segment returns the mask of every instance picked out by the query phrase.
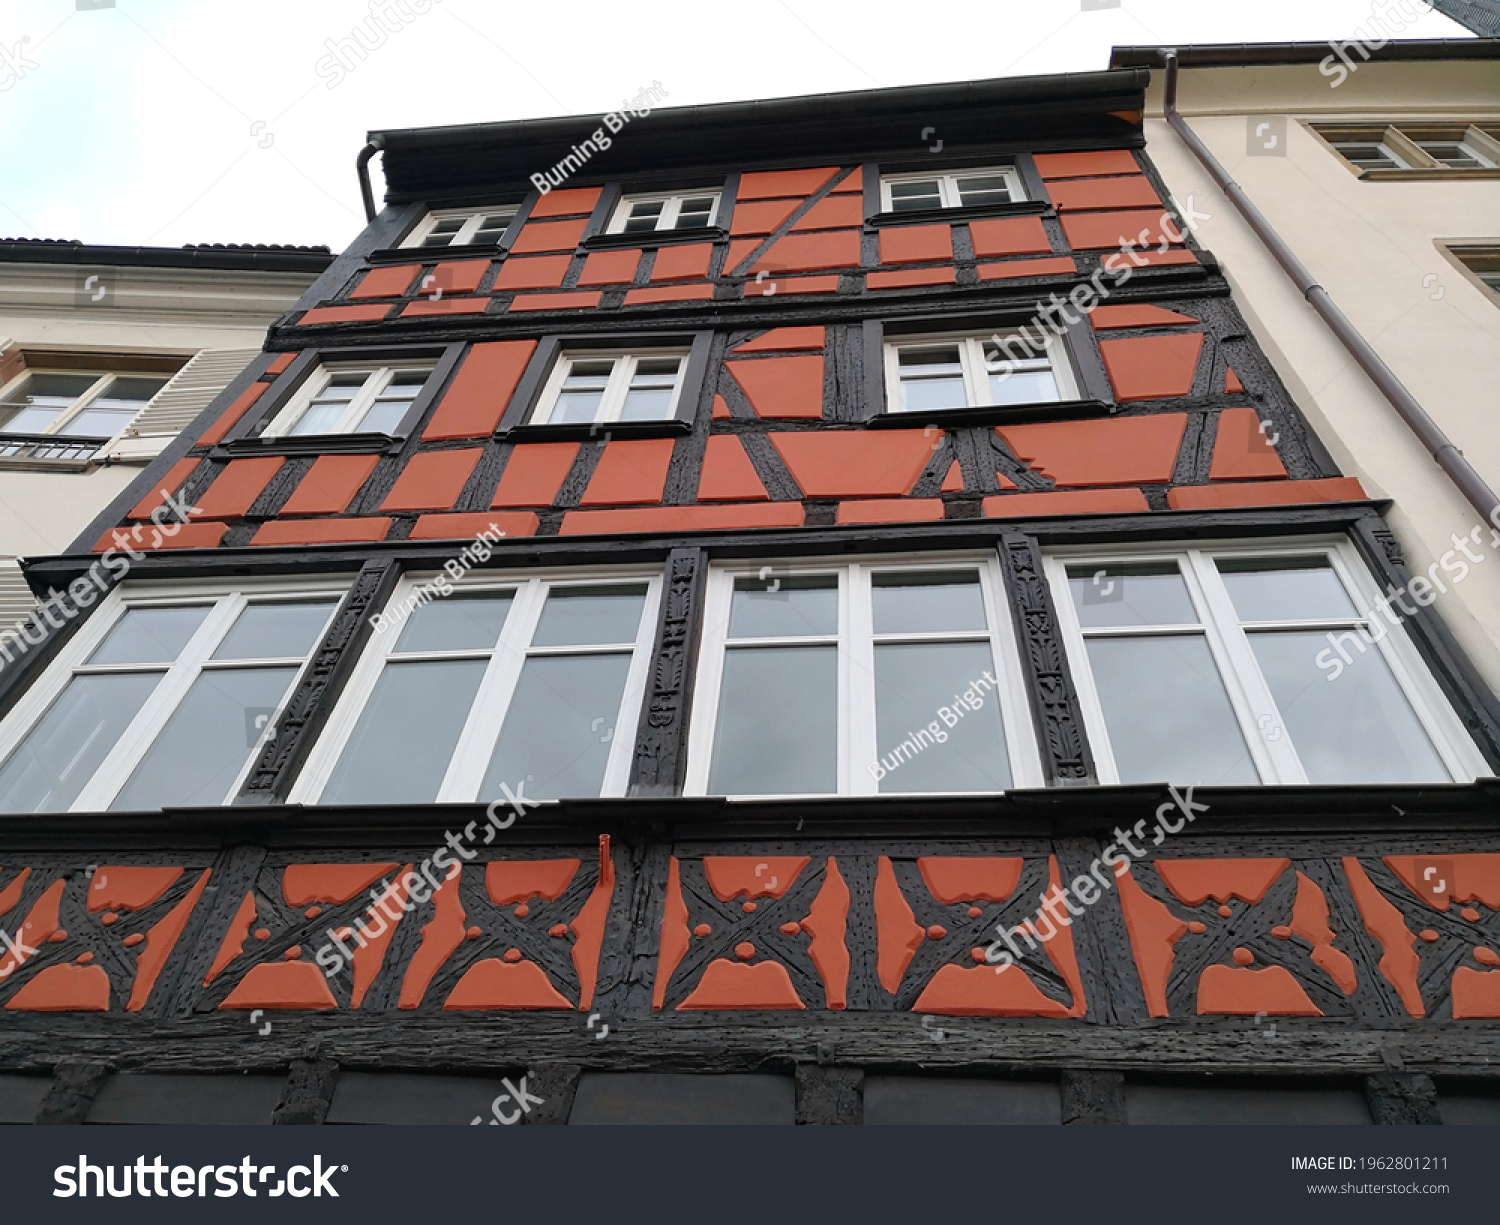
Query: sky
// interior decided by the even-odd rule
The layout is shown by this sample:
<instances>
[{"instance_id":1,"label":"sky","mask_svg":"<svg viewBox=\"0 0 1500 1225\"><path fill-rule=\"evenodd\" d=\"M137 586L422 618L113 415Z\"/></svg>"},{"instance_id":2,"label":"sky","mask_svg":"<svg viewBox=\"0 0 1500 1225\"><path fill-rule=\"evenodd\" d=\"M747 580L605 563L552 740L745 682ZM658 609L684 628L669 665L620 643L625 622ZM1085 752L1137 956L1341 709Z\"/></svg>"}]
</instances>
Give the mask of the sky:
<instances>
[{"instance_id":1,"label":"sky","mask_svg":"<svg viewBox=\"0 0 1500 1225\"><path fill-rule=\"evenodd\" d=\"M4 0L0 5L0 236L76 239L93 244L172 246L204 242L323 244L341 250L364 225L354 161L368 130L605 113L656 81L672 106L950 81L1105 69L1114 45L1329 40L1370 28L1372 0L930 0L913 10L880 0L757 0L725 6L662 0L645 5L577 0L432 0L425 14L381 0L256 0L254 4L192 0ZM1470 37L1466 29L1430 11L1399 32L1403 38ZM358 26L371 46L363 59L345 50L343 68L330 57ZM373 171L377 197L383 192L377 157ZM371 15L385 6L387 26Z\"/></svg>"}]
</instances>

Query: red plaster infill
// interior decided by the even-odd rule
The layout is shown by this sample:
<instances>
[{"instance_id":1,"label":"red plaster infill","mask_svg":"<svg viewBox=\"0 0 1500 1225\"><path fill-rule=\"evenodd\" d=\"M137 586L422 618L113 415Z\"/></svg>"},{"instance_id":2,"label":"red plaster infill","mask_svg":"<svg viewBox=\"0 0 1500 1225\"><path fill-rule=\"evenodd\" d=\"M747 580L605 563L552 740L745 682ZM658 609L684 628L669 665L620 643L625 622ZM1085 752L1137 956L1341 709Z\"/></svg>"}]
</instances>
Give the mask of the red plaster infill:
<instances>
[{"instance_id":1,"label":"red plaster infill","mask_svg":"<svg viewBox=\"0 0 1500 1225\"><path fill-rule=\"evenodd\" d=\"M806 497L863 498L907 495L932 456L932 442L925 431L892 429L875 431L773 432L768 435Z\"/></svg>"},{"instance_id":2,"label":"red plaster infill","mask_svg":"<svg viewBox=\"0 0 1500 1225\"><path fill-rule=\"evenodd\" d=\"M538 524L538 517L534 513L522 511L491 511L470 513L426 514L419 516L409 538L416 540L470 539L493 527L506 537L522 537L534 535Z\"/></svg>"},{"instance_id":3,"label":"red plaster infill","mask_svg":"<svg viewBox=\"0 0 1500 1225\"><path fill-rule=\"evenodd\" d=\"M797 355L785 357L725 361L724 367L744 391L757 415L767 419L821 419L823 411L823 387L824 365L822 355Z\"/></svg>"},{"instance_id":4,"label":"red plaster infill","mask_svg":"<svg viewBox=\"0 0 1500 1225\"><path fill-rule=\"evenodd\" d=\"M867 274L867 287L871 289L886 289L935 284L951 284L955 282L955 269L950 266L892 271L872 271Z\"/></svg>"},{"instance_id":5,"label":"red plaster infill","mask_svg":"<svg viewBox=\"0 0 1500 1225\"><path fill-rule=\"evenodd\" d=\"M697 497L700 502L768 501L769 497L739 438L734 435L710 435L707 441Z\"/></svg>"},{"instance_id":6,"label":"red plaster infill","mask_svg":"<svg viewBox=\"0 0 1500 1225\"><path fill-rule=\"evenodd\" d=\"M491 503L494 507L547 507L551 505L559 488L572 466L580 447L576 442L517 444L511 452Z\"/></svg>"},{"instance_id":7,"label":"red plaster infill","mask_svg":"<svg viewBox=\"0 0 1500 1225\"><path fill-rule=\"evenodd\" d=\"M836 514L836 523L841 524L942 520L944 516L944 505L941 499L886 499L863 501L845 501L838 504Z\"/></svg>"},{"instance_id":8,"label":"red plaster infill","mask_svg":"<svg viewBox=\"0 0 1500 1225\"><path fill-rule=\"evenodd\" d=\"M1071 275L1077 271L1076 262L1070 257L1057 257L1045 259L1021 260L977 265L980 280L1004 279L1058 274Z\"/></svg>"},{"instance_id":9,"label":"red plaster infill","mask_svg":"<svg viewBox=\"0 0 1500 1225\"><path fill-rule=\"evenodd\" d=\"M792 232L857 227L864 223L863 200L857 195L831 195L815 204L791 226Z\"/></svg>"},{"instance_id":10,"label":"red plaster infill","mask_svg":"<svg viewBox=\"0 0 1500 1225\"><path fill-rule=\"evenodd\" d=\"M1090 316L1095 330L1157 326L1167 326L1201 323L1196 318L1151 305L1099 305Z\"/></svg>"},{"instance_id":11,"label":"red plaster infill","mask_svg":"<svg viewBox=\"0 0 1500 1225\"><path fill-rule=\"evenodd\" d=\"M612 440L606 444L580 503L585 506L623 505L660 502L674 445L673 439Z\"/></svg>"},{"instance_id":12,"label":"red plaster infill","mask_svg":"<svg viewBox=\"0 0 1500 1225\"><path fill-rule=\"evenodd\" d=\"M270 385L263 383L254 383L239 395L212 426L200 437L195 445L208 446L216 444L260 396Z\"/></svg>"},{"instance_id":13,"label":"red plaster infill","mask_svg":"<svg viewBox=\"0 0 1500 1225\"><path fill-rule=\"evenodd\" d=\"M1089 486L1163 483L1170 480L1187 420L1186 413L1168 413L1140 416L998 427L996 431L1017 456L1060 486Z\"/></svg>"},{"instance_id":14,"label":"red plaster infill","mask_svg":"<svg viewBox=\"0 0 1500 1225\"><path fill-rule=\"evenodd\" d=\"M807 197L840 172L838 167L827 167L796 170L746 173L742 175L736 197L737 201L796 196Z\"/></svg>"},{"instance_id":15,"label":"red plaster infill","mask_svg":"<svg viewBox=\"0 0 1500 1225\"><path fill-rule=\"evenodd\" d=\"M1098 345L1112 385L1121 402L1186 396L1191 389L1204 339L1203 333L1184 333L1170 335L1101 340Z\"/></svg>"},{"instance_id":16,"label":"red plaster infill","mask_svg":"<svg viewBox=\"0 0 1500 1225\"><path fill-rule=\"evenodd\" d=\"M513 253L532 253L572 251L581 239L587 223L585 218L563 221L539 221L529 218L510 249Z\"/></svg>"},{"instance_id":17,"label":"red plaster infill","mask_svg":"<svg viewBox=\"0 0 1500 1225\"><path fill-rule=\"evenodd\" d=\"M1271 441L1276 435L1275 428L1261 418L1257 410L1248 406L1223 410L1219 415L1210 472L1210 481L1269 479L1285 478L1287 473Z\"/></svg>"},{"instance_id":18,"label":"red plaster infill","mask_svg":"<svg viewBox=\"0 0 1500 1225\"><path fill-rule=\"evenodd\" d=\"M1130 177L1064 180L1049 184L1048 191L1055 206L1061 211L1100 210L1139 208L1162 208L1159 198L1146 176L1138 175Z\"/></svg>"},{"instance_id":19,"label":"red plaster infill","mask_svg":"<svg viewBox=\"0 0 1500 1225\"><path fill-rule=\"evenodd\" d=\"M820 326L774 328L759 336L735 346L731 352L741 353L807 350L823 350L825 343L825 329Z\"/></svg>"},{"instance_id":20,"label":"red plaster infill","mask_svg":"<svg viewBox=\"0 0 1500 1225\"><path fill-rule=\"evenodd\" d=\"M894 264L949 260L953 258L950 226L941 224L883 228L879 232L879 255L881 264Z\"/></svg>"},{"instance_id":21,"label":"red plaster infill","mask_svg":"<svg viewBox=\"0 0 1500 1225\"><path fill-rule=\"evenodd\" d=\"M711 242L678 246L666 246L657 250L651 276L651 282L700 280L706 277L713 248Z\"/></svg>"},{"instance_id":22,"label":"red plaster infill","mask_svg":"<svg viewBox=\"0 0 1500 1225\"><path fill-rule=\"evenodd\" d=\"M578 282L580 286L588 286L618 284L628 284L633 281L641 255L639 250L594 252L587 256L582 274Z\"/></svg>"},{"instance_id":23,"label":"red plaster infill","mask_svg":"<svg viewBox=\"0 0 1500 1225\"><path fill-rule=\"evenodd\" d=\"M467 353L423 433L425 440L452 439L488 435L496 428L535 347L535 341L490 342L474 345Z\"/></svg>"},{"instance_id":24,"label":"red plaster infill","mask_svg":"<svg viewBox=\"0 0 1500 1225\"><path fill-rule=\"evenodd\" d=\"M627 290L624 300L624 306L671 301L708 300L713 297L714 289L713 285L687 285L644 288Z\"/></svg>"},{"instance_id":25,"label":"red plaster infill","mask_svg":"<svg viewBox=\"0 0 1500 1225\"><path fill-rule=\"evenodd\" d=\"M316 520L284 520L270 521L262 525L250 542L252 546L267 546L333 543L368 543L384 540L392 521L384 517L363 517Z\"/></svg>"},{"instance_id":26,"label":"red plaster infill","mask_svg":"<svg viewBox=\"0 0 1500 1225\"><path fill-rule=\"evenodd\" d=\"M969 223L971 240L976 258L998 256L1049 253L1051 248L1045 229L1040 219L1035 217L1021 217L977 220Z\"/></svg>"},{"instance_id":27,"label":"red plaster infill","mask_svg":"<svg viewBox=\"0 0 1500 1225\"><path fill-rule=\"evenodd\" d=\"M1184 236L1160 208L1151 210L1064 214L1061 220L1069 245L1076 250L1118 249L1123 243L1133 243L1138 247L1153 247L1165 244L1180 245Z\"/></svg>"},{"instance_id":28,"label":"red plaster infill","mask_svg":"<svg viewBox=\"0 0 1500 1225\"><path fill-rule=\"evenodd\" d=\"M1367 496L1357 479L1344 477L1312 480L1177 487L1168 491L1167 501L1170 508L1189 510L1263 506L1329 503L1366 500Z\"/></svg>"},{"instance_id":29,"label":"red plaster infill","mask_svg":"<svg viewBox=\"0 0 1500 1225\"><path fill-rule=\"evenodd\" d=\"M241 516L247 511L284 463L283 457L270 457L233 460L221 470L206 492L199 496L196 504L202 515L208 518L224 518Z\"/></svg>"},{"instance_id":30,"label":"red plaster infill","mask_svg":"<svg viewBox=\"0 0 1500 1225\"><path fill-rule=\"evenodd\" d=\"M782 272L815 271L842 268L858 268L860 261L860 234L855 230L786 235L776 241L766 253L757 258L748 270L750 274L763 270L772 276Z\"/></svg>"},{"instance_id":31,"label":"red plaster infill","mask_svg":"<svg viewBox=\"0 0 1500 1225\"><path fill-rule=\"evenodd\" d=\"M298 354L292 353L283 353L275 358L262 377L274 376L283 372L288 368Z\"/></svg>"},{"instance_id":32,"label":"red plaster infill","mask_svg":"<svg viewBox=\"0 0 1500 1225\"><path fill-rule=\"evenodd\" d=\"M421 269L421 264L409 264L392 267L375 268L366 273L354 291L349 295L351 299L398 297L404 295Z\"/></svg>"},{"instance_id":33,"label":"red plaster infill","mask_svg":"<svg viewBox=\"0 0 1500 1225\"><path fill-rule=\"evenodd\" d=\"M559 287L572 259L572 255L550 255L542 256L508 258L502 266L494 284L495 292L512 289L547 289Z\"/></svg>"},{"instance_id":34,"label":"red plaster infill","mask_svg":"<svg viewBox=\"0 0 1500 1225\"><path fill-rule=\"evenodd\" d=\"M600 290L587 292L571 292L528 294L519 295L511 302L510 312L534 310L556 310L586 308L597 308L602 297Z\"/></svg>"},{"instance_id":35,"label":"red plaster infill","mask_svg":"<svg viewBox=\"0 0 1500 1225\"><path fill-rule=\"evenodd\" d=\"M308 311L299 319L297 325L302 326L325 323L359 321L371 321L383 319L391 308L384 304L361 304L355 305L316 308Z\"/></svg>"},{"instance_id":36,"label":"red plaster infill","mask_svg":"<svg viewBox=\"0 0 1500 1225\"><path fill-rule=\"evenodd\" d=\"M189 523L185 524L168 524L159 528L148 525L135 525L129 528L113 528L105 532L95 544L92 551L102 552L112 548L126 550L130 547L140 550L149 550L175 548L209 548L217 546L228 527L222 523ZM169 536L166 529L176 526L177 531Z\"/></svg>"},{"instance_id":37,"label":"red plaster infill","mask_svg":"<svg viewBox=\"0 0 1500 1225\"><path fill-rule=\"evenodd\" d=\"M163 489L170 494L176 492L190 473L197 467L200 461L198 458L187 458L176 462L168 472L153 488L126 516L131 519L146 519L164 503Z\"/></svg>"},{"instance_id":38,"label":"red plaster infill","mask_svg":"<svg viewBox=\"0 0 1500 1225\"><path fill-rule=\"evenodd\" d=\"M375 455L326 455L318 458L278 513L283 516L325 514L342 514L375 468L380 457Z\"/></svg>"},{"instance_id":39,"label":"red plaster infill","mask_svg":"<svg viewBox=\"0 0 1500 1225\"><path fill-rule=\"evenodd\" d=\"M1149 506L1142 492L1136 488L1079 491L1024 493L985 498L982 505L984 516L995 518L1013 518L1102 513L1132 513L1149 511Z\"/></svg>"},{"instance_id":40,"label":"red plaster infill","mask_svg":"<svg viewBox=\"0 0 1500 1225\"><path fill-rule=\"evenodd\" d=\"M737 238L746 235L767 235L773 232L791 216L792 212L805 201L801 198L762 201L736 202L730 228L730 235Z\"/></svg>"},{"instance_id":41,"label":"red plaster infill","mask_svg":"<svg viewBox=\"0 0 1500 1225\"><path fill-rule=\"evenodd\" d=\"M484 314L492 300L488 298L454 298L444 297L440 299L419 298L407 304L401 312L400 318L428 316L470 314Z\"/></svg>"},{"instance_id":42,"label":"red plaster infill","mask_svg":"<svg viewBox=\"0 0 1500 1225\"><path fill-rule=\"evenodd\" d=\"M1047 180L1110 175L1138 175L1141 168L1128 150L1106 150L1106 151L1035 154L1034 162L1040 175Z\"/></svg>"},{"instance_id":43,"label":"red plaster infill","mask_svg":"<svg viewBox=\"0 0 1500 1225\"><path fill-rule=\"evenodd\" d=\"M574 215L586 216L591 213L598 199L602 189L598 187L589 188L555 189L540 197L533 206L528 219Z\"/></svg>"},{"instance_id":44,"label":"red plaster infill","mask_svg":"<svg viewBox=\"0 0 1500 1225\"><path fill-rule=\"evenodd\" d=\"M476 447L467 449L423 452L411 456L381 507L385 511L445 510L453 506L484 451Z\"/></svg>"},{"instance_id":45,"label":"red plaster infill","mask_svg":"<svg viewBox=\"0 0 1500 1225\"><path fill-rule=\"evenodd\" d=\"M801 527L805 519L801 502L762 503L705 506L655 507L568 512L564 517L559 535L662 533L750 528Z\"/></svg>"}]
</instances>

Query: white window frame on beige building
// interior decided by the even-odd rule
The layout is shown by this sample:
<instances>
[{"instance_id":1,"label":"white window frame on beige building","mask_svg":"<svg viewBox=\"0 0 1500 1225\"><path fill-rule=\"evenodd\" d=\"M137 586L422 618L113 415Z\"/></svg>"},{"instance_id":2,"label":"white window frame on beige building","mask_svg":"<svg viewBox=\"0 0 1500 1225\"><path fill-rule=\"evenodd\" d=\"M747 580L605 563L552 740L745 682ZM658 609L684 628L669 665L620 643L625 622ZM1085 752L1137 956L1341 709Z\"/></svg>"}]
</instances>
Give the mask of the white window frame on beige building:
<instances>
[{"instance_id":1,"label":"white window frame on beige building","mask_svg":"<svg viewBox=\"0 0 1500 1225\"><path fill-rule=\"evenodd\" d=\"M876 635L874 631L870 579L877 572L977 570L989 632L943 632L878 635L880 642L987 639L995 666L996 689L983 700L998 699L1013 789L1044 787L1045 778L999 562L992 553L968 552L883 555L877 560L852 562L844 558L722 564L710 568L705 596L703 630L695 688L692 698L685 795L707 796L726 653L731 602L735 579L837 575L839 609L837 634L742 640L758 647L832 645L838 648L836 692L836 787L833 791L784 796L779 793L727 796L732 800L922 794L971 796L996 793L983 791L882 793L868 765L879 760L874 678Z\"/></svg>"},{"instance_id":2,"label":"white window frame on beige building","mask_svg":"<svg viewBox=\"0 0 1500 1225\"><path fill-rule=\"evenodd\" d=\"M1343 166L1362 180L1374 181L1412 179L1500 178L1500 139L1481 129L1480 123L1500 130L1500 116L1455 118L1450 120L1430 116L1408 119L1390 119L1383 125L1367 116L1323 117L1302 120L1303 126L1335 155ZM1336 145L1347 141L1328 134L1328 130L1364 130L1358 141L1383 147L1387 154L1404 164L1387 168L1363 168L1348 160ZM1421 133L1436 129L1460 130L1458 137L1444 136L1443 143L1458 143L1484 164L1476 167L1449 167L1431 155L1419 142L1425 139L1432 144L1439 138L1426 138Z\"/></svg>"},{"instance_id":3,"label":"white window frame on beige building","mask_svg":"<svg viewBox=\"0 0 1500 1225\"><path fill-rule=\"evenodd\" d=\"M1087 546L1061 546L1045 550L1044 563L1099 779L1101 784L1120 784L1101 699L1087 657L1086 638L1069 590L1067 568L1085 564L1106 567L1176 560L1200 623L1182 631L1203 634L1261 785L1309 785L1289 734L1269 738L1260 719L1279 720L1279 711L1252 650L1246 630L1327 630L1336 634L1380 618L1376 607L1383 594L1349 542L1339 537L1317 536L1292 540L1286 538L1111 550ZM1325 555L1359 614L1351 618L1242 623L1213 562L1217 557L1273 558ZM1389 632L1364 646L1383 658L1453 782L1471 782L1492 772L1403 629L1384 623ZM1172 632L1172 625L1099 629L1090 632L1104 637Z\"/></svg>"},{"instance_id":4,"label":"white window frame on beige building","mask_svg":"<svg viewBox=\"0 0 1500 1225\"><path fill-rule=\"evenodd\" d=\"M162 379L164 388L173 376L172 372L111 370L103 372L60 366L40 365L35 367L29 366L13 378L0 386L0 401L4 401L35 375L84 376L96 374L95 382L78 396L70 405L62 409L45 429L28 433L66 438L75 437L65 434L65 427L85 411L120 378ZM92 441L101 446L113 435L98 435L89 437L77 436L76 441L83 442ZM151 402L148 398L137 411L136 416ZM0 439L5 438L4 427L0 425Z\"/></svg>"},{"instance_id":5,"label":"white window frame on beige building","mask_svg":"<svg viewBox=\"0 0 1500 1225\"><path fill-rule=\"evenodd\" d=\"M596 654L624 644L586 644L540 647L531 645L549 593L556 588L606 586L617 583L645 584L646 594L620 703L610 723L613 732L599 796L620 798L627 791L635 743L636 724L644 698L656 627L662 581L661 567L633 566L596 570L565 569L475 574L464 579L464 596L512 591L512 603L495 647L399 653L402 661L421 662L490 657L433 803L476 802L528 657ZM400 639L406 620L373 637L290 792L289 803L317 803L328 784ZM404 575L386 606L394 610L415 599L417 590L442 577L436 573Z\"/></svg>"},{"instance_id":6,"label":"white window frame on beige building","mask_svg":"<svg viewBox=\"0 0 1500 1225\"><path fill-rule=\"evenodd\" d=\"M286 578L263 582L226 583L223 579L144 584L125 583L110 592L53 660L40 680L29 688L0 724L0 767L8 763L15 751L49 711L75 675L159 671L161 678L66 811L107 811L164 730L215 652L247 605L295 602L314 597L331 597L330 622L347 588L347 580ZM212 605L209 612L170 664L86 664L88 659L131 608ZM217 668L296 666L282 700L295 691L316 652L316 641L305 657L283 656L212 661ZM239 791L259 755L253 747L221 803L228 804ZM48 810L29 815L45 817Z\"/></svg>"}]
</instances>

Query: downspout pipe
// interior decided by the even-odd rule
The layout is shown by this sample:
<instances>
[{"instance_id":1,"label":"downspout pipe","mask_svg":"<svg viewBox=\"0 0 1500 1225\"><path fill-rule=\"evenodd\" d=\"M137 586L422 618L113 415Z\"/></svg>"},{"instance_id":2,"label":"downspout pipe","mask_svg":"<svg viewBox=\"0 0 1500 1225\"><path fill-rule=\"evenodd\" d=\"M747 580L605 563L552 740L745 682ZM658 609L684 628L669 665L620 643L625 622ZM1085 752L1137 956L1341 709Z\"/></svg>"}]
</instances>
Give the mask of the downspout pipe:
<instances>
[{"instance_id":1,"label":"downspout pipe","mask_svg":"<svg viewBox=\"0 0 1500 1225\"><path fill-rule=\"evenodd\" d=\"M383 147L383 141L378 137L370 140L360 151L356 160L356 168L367 222L374 221L377 211L370 178L369 163L375 153Z\"/></svg>"},{"instance_id":2,"label":"downspout pipe","mask_svg":"<svg viewBox=\"0 0 1500 1225\"><path fill-rule=\"evenodd\" d=\"M1208 172L1325 323L1485 521L1500 528L1500 499L1329 296L1176 109L1178 58L1174 49L1164 49L1165 73L1163 100L1164 118Z\"/></svg>"}]
</instances>

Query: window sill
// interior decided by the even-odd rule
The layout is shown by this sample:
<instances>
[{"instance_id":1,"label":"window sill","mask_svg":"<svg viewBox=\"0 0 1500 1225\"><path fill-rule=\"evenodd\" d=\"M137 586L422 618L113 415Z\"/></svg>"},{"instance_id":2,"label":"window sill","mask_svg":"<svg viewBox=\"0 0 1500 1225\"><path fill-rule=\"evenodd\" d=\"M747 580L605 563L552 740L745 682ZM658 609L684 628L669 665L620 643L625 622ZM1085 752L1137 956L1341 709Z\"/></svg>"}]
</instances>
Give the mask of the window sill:
<instances>
[{"instance_id":1,"label":"window sill","mask_svg":"<svg viewBox=\"0 0 1500 1225\"><path fill-rule=\"evenodd\" d=\"M576 441L604 440L613 435L634 438L652 438L669 437L689 433L692 427L691 422L677 418L666 420L634 422L548 424L523 424L497 431L495 436L521 442Z\"/></svg>"},{"instance_id":2,"label":"window sill","mask_svg":"<svg viewBox=\"0 0 1500 1225\"><path fill-rule=\"evenodd\" d=\"M1500 168L1481 168L1421 167L1400 169L1373 169L1359 172L1357 177L1363 181L1442 181L1465 180L1491 180L1500 179Z\"/></svg>"},{"instance_id":3,"label":"window sill","mask_svg":"<svg viewBox=\"0 0 1500 1225\"><path fill-rule=\"evenodd\" d=\"M313 435L239 438L218 444L209 454L214 458L236 458L250 456L278 455L290 457L347 454L376 454L393 450L405 436L376 433Z\"/></svg>"},{"instance_id":4,"label":"window sill","mask_svg":"<svg viewBox=\"0 0 1500 1225\"><path fill-rule=\"evenodd\" d=\"M1106 417L1114 413L1115 405L1099 399L1076 399L1009 406L979 406L927 412L887 411L877 414L864 423L867 428L911 428L919 426L963 427L981 425L999 425L1033 421L1064 420L1092 417Z\"/></svg>"},{"instance_id":5,"label":"window sill","mask_svg":"<svg viewBox=\"0 0 1500 1225\"><path fill-rule=\"evenodd\" d=\"M728 231L718 225L689 229L642 233L598 234L583 240L578 246L584 251L642 248L648 248L704 242L725 241L728 237Z\"/></svg>"},{"instance_id":6,"label":"window sill","mask_svg":"<svg viewBox=\"0 0 1500 1225\"><path fill-rule=\"evenodd\" d=\"M504 253L499 244L491 242L437 247L384 248L371 251L364 257L367 263L374 265L385 265L409 263L434 263L470 258L494 258Z\"/></svg>"},{"instance_id":7,"label":"window sill","mask_svg":"<svg viewBox=\"0 0 1500 1225\"><path fill-rule=\"evenodd\" d=\"M1029 216L1050 217L1056 214L1050 202L1039 200L1028 200L1016 202L959 208L945 208L879 213L866 219L865 226L874 229L896 226L943 223L956 224L979 219Z\"/></svg>"}]
</instances>

